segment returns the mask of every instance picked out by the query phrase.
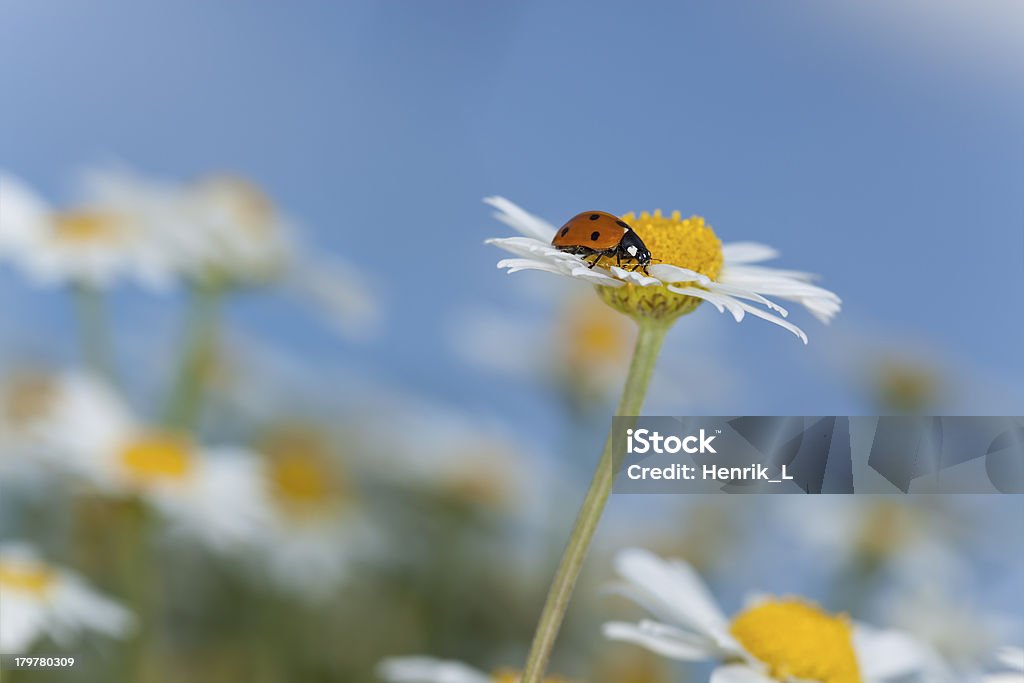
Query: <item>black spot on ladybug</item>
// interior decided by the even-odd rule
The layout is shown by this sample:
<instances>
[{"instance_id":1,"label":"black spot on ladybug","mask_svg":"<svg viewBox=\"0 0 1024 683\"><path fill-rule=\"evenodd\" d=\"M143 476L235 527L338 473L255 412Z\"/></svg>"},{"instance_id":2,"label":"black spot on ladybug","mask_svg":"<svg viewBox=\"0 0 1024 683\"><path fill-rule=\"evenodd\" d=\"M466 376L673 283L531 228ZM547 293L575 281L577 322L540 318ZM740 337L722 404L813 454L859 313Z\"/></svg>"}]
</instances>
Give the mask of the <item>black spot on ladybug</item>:
<instances>
[{"instance_id":1,"label":"black spot on ladybug","mask_svg":"<svg viewBox=\"0 0 1024 683\"><path fill-rule=\"evenodd\" d=\"M598 240L600 236L600 232L598 231L594 231L590 236L592 241L596 241Z\"/></svg>"},{"instance_id":2,"label":"black spot on ladybug","mask_svg":"<svg viewBox=\"0 0 1024 683\"><path fill-rule=\"evenodd\" d=\"M630 226L623 221L622 220L619 220L615 222L620 226L626 229L630 229Z\"/></svg>"},{"instance_id":3,"label":"black spot on ladybug","mask_svg":"<svg viewBox=\"0 0 1024 683\"><path fill-rule=\"evenodd\" d=\"M568 232L569 232L569 227L567 226L561 230L560 235L561 237L565 237Z\"/></svg>"},{"instance_id":4,"label":"black spot on ladybug","mask_svg":"<svg viewBox=\"0 0 1024 683\"><path fill-rule=\"evenodd\" d=\"M589 216L589 220L594 221L599 219L601 215L597 214L592 214Z\"/></svg>"}]
</instances>

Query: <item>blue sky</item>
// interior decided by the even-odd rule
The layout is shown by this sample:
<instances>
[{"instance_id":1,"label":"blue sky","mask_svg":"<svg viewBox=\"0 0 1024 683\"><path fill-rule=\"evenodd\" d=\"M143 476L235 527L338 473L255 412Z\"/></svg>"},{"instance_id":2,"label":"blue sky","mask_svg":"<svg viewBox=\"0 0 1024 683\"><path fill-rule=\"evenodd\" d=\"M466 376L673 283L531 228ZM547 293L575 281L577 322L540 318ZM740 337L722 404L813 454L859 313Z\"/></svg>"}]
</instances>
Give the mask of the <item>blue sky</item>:
<instances>
[{"instance_id":1,"label":"blue sky","mask_svg":"<svg viewBox=\"0 0 1024 683\"><path fill-rule=\"evenodd\" d=\"M737 413L844 414L868 410L848 389L826 377L819 355L829 340L866 329L924 340L965 368L1008 388L1004 413L1021 413L1024 319L1019 314L1024 282L1024 77L1014 27L1024 27L1019 8L996 2L975 17L949 4L906 3L898 12L881 3L626 3L543 2L153 3L6 2L0 30L0 165L59 198L76 168L115 159L163 177L186 178L208 170L231 169L256 179L304 226L315 245L358 262L379 279L388 322L376 342L347 344L279 299L247 298L230 311L236 325L324 363L364 367L390 381L459 404L524 414L523 397L489 377L462 372L446 345L445 325L465 307L507 305L513 298L507 278L493 267L501 254L481 241L504 232L479 199L499 193L556 222L581 210L676 209L705 216L725 240L760 240L781 248L780 265L818 271L846 303L831 337L803 315L813 348L805 349L780 329L754 320L738 325L708 308L722 354L748 378L750 390L726 405ZM69 350L62 297L28 289L6 270L0 277L8 340L32 328L59 355ZM117 300L121 318L156 321L148 329L172 328L177 308L128 292Z\"/></svg>"}]
</instances>

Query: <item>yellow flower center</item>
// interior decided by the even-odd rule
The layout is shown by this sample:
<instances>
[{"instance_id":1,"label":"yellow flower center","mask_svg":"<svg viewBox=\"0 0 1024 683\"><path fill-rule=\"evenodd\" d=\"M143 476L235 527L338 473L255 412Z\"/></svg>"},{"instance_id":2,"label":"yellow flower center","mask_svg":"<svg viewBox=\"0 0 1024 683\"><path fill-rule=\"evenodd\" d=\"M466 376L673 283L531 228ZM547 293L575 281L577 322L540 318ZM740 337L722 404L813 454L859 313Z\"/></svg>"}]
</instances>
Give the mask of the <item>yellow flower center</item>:
<instances>
[{"instance_id":1,"label":"yellow flower center","mask_svg":"<svg viewBox=\"0 0 1024 683\"><path fill-rule=\"evenodd\" d=\"M128 478L139 484L144 484L183 480L192 472L196 464L191 442L177 435L155 432L141 435L127 444L120 452L119 462Z\"/></svg>"},{"instance_id":2,"label":"yellow flower center","mask_svg":"<svg viewBox=\"0 0 1024 683\"><path fill-rule=\"evenodd\" d=\"M780 680L798 679L826 683L860 683L861 679L852 640L852 626L846 615L830 615L814 605L797 599L785 598L765 601L740 613L732 622L730 631L749 653L766 665L771 676Z\"/></svg>"},{"instance_id":3,"label":"yellow flower center","mask_svg":"<svg viewBox=\"0 0 1024 683\"><path fill-rule=\"evenodd\" d=\"M494 672L490 678L493 683L519 683L522 675L521 672L510 669L501 669ZM544 683L569 683L569 679L558 676L550 676L543 679Z\"/></svg>"},{"instance_id":4,"label":"yellow flower center","mask_svg":"<svg viewBox=\"0 0 1024 683\"><path fill-rule=\"evenodd\" d=\"M346 487L340 476L339 468L333 464L329 446L322 435L313 430L301 427L285 427L274 431L263 440L259 449L269 457L268 476L273 498L286 513L300 515L320 513L329 508L346 500Z\"/></svg>"},{"instance_id":5,"label":"yellow flower center","mask_svg":"<svg viewBox=\"0 0 1024 683\"><path fill-rule=\"evenodd\" d=\"M880 363L874 370L874 379L876 398L884 410L905 414L925 413L941 394L941 379L936 371L923 365L916 365L909 361L887 360Z\"/></svg>"},{"instance_id":6,"label":"yellow flower center","mask_svg":"<svg viewBox=\"0 0 1024 683\"><path fill-rule=\"evenodd\" d=\"M668 217L663 216L659 209L652 214L643 211L638 217L631 213L622 216L623 220L632 226L652 255L652 264L666 263L697 272L715 280L721 272L723 259L721 243L709 225L698 215L683 220L677 210ZM701 303L701 299L671 292L664 286L649 287L627 284L621 287L598 287L598 291L604 301L615 309L635 318L652 318L664 321L670 321L681 315L691 312Z\"/></svg>"},{"instance_id":7,"label":"yellow flower center","mask_svg":"<svg viewBox=\"0 0 1024 683\"><path fill-rule=\"evenodd\" d=\"M44 597L56 581L54 571L38 563L14 562L0 560L0 589L9 590L29 593L37 597Z\"/></svg>"},{"instance_id":8,"label":"yellow flower center","mask_svg":"<svg viewBox=\"0 0 1024 683\"><path fill-rule=\"evenodd\" d=\"M52 235L59 242L67 244L82 245L117 241L123 237L125 233L124 222L117 216L107 212L82 210L60 213L54 216L52 223Z\"/></svg>"}]
</instances>

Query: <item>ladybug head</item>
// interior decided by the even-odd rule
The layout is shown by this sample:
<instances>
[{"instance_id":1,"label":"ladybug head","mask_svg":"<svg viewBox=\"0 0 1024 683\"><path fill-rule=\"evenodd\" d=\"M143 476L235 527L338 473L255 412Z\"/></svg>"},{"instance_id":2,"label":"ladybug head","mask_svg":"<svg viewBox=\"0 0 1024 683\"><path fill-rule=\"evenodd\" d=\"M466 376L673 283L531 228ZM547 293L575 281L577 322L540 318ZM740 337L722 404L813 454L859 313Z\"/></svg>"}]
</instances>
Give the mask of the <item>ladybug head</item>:
<instances>
[{"instance_id":1,"label":"ladybug head","mask_svg":"<svg viewBox=\"0 0 1024 683\"><path fill-rule=\"evenodd\" d=\"M651 254L637 234L632 230L628 230L623 237L619 246L624 255L637 261L640 265L645 266L651 263Z\"/></svg>"}]
</instances>

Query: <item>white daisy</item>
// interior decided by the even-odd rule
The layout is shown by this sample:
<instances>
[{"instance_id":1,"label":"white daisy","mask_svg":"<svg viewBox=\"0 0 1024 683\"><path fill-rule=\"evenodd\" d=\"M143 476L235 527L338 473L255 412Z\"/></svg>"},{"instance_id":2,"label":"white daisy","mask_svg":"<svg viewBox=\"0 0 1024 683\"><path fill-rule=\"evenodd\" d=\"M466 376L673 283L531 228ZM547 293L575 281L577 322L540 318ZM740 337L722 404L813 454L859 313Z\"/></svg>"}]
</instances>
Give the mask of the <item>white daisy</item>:
<instances>
[{"instance_id":1,"label":"white daisy","mask_svg":"<svg viewBox=\"0 0 1024 683\"><path fill-rule=\"evenodd\" d=\"M983 678L983 683L1024 683L1024 648L1018 647L1004 647L996 655L997 662L1008 671L989 674Z\"/></svg>"},{"instance_id":2,"label":"white daisy","mask_svg":"<svg viewBox=\"0 0 1024 683\"><path fill-rule=\"evenodd\" d=\"M531 269L559 274L594 284L607 304L631 316L670 318L692 311L703 301L709 302L721 312L728 310L738 322L747 314L762 318L789 330L806 343L808 338L801 329L785 320L789 312L767 296L800 303L822 322L827 322L838 313L841 301L837 295L813 284L814 276L808 273L754 265L778 256L773 248L750 241L723 245L701 217L682 218L678 211L666 217L659 212L623 215L650 251L654 260L645 273L616 266L591 266L582 257L556 249L551 243L556 231L553 225L501 197L490 197L484 201L497 209L496 217L524 236L486 240L517 256L499 262L498 266L512 272Z\"/></svg>"},{"instance_id":3,"label":"white daisy","mask_svg":"<svg viewBox=\"0 0 1024 683\"><path fill-rule=\"evenodd\" d=\"M48 453L48 457L108 494L138 496L160 511L174 531L195 537L217 550L248 542L259 534L266 517L264 474L259 458L247 450L235 447L206 447L193 443L187 436L151 428L136 418L116 393L106 384L91 375L69 373L58 378L52 398L31 423L30 432Z\"/></svg>"},{"instance_id":4,"label":"white daisy","mask_svg":"<svg viewBox=\"0 0 1024 683\"><path fill-rule=\"evenodd\" d=\"M1024 624L1019 619L983 611L978 606L969 585L948 583L942 580L935 580L922 566L904 586L897 588L884 601L883 619L894 627L913 634L921 641L927 643L947 661L955 670L964 674L977 670L979 663L984 662L999 643L1007 642L1022 631Z\"/></svg>"},{"instance_id":5,"label":"white daisy","mask_svg":"<svg viewBox=\"0 0 1024 683\"><path fill-rule=\"evenodd\" d=\"M377 665L377 674L381 679L390 683L518 683L521 674L510 669L504 669L488 674L462 662L423 656L388 657ZM566 683L567 679L555 675L544 679L545 683Z\"/></svg>"},{"instance_id":6,"label":"white daisy","mask_svg":"<svg viewBox=\"0 0 1024 683\"><path fill-rule=\"evenodd\" d=\"M91 170L84 178L85 193L94 203L140 217L183 279L200 280L238 286L272 282L280 284L323 313L331 325L347 336L364 337L379 324L379 309L366 284L366 276L341 259L316 257L302 247L294 221L282 212L262 189L242 177L231 175L206 176L189 183L176 184L141 176L124 169Z\"/></svg>"},{"instance_id":7,"label":"white daisy","mask_svg":"<svg viewBox=\"0 0 1024 683\"><path fill-rule=\"evenodd\" d=\"M711 683L771 683L775 681L816 681L822 683L855 683L885 681L912 674L932 665L929 651L908 636L894 631L882 631L851 623L845 615L830 615L811 602L796 598L761 597L730 620L721 611L705 584L691 567L680 560L666 561L642 549L627 549L616 556L616 569L626 582L618 590L662 620L635 623L609 622L603 628L608 638L635 643L664 656L685 661L717 660L724 663L713 671Z\"/></svg>"},{"instance_id":8,"label":"white daisy","mask_svg":"<svg viewBox=\"0 0 1024 683\"><path fill-rule=\"evenodd\" d=\"M928 576L932 582L953 586L969 576L969 566L958 544L957 533L962 531L957 509L939 499L909 504L893 497L881 496L832 496L826 506L802 497L789 498L772 507L782 525L794 532L795 539L813 551L821 564L835 573L854 567L870 567L879 572L887 572L909 584L919 583L921 576Z\"/></svg>"},{"instance_id":9,"label":"white daisy","mask_svg":"<svg viewBox=\"0 0 1024 683\"><path fill-rule=\"evenodd\" d=\"M321 600L332 593L347 576L367 535L352 489L324 434L309 427L277 428L260 443L259 448L266 460L269 513L262 540L271 576L279 586L314 601Z\"/></svg>"},{"instance_id":10,"label":"white daisy","mask_svg":"<svg viewBox=\"0 0 1024 683\"><path fill-rule=\"evenodd\" d=\"M91 632L114 638L125 638L134 627L134 618L123 606L91 589L82 578L69 570L43 562L29 545L7 542L0 544L0 652L11 654L24 654L40 639L47 636L63 647L69 647L82 633Z\"/></svg>"},{"instance_id":11,"label":"white daisy","mask_svg":"<svg viewBox=\"0 0 1024 683\"><path fill-rule=\"evenodd\" d=\"M139 217L168 253L180 276L195 278L215 276L239 282L250 282L270 279L283 269L290 254L292 225L258 187L242 178L228 175L204 177L188 184L170 182L140 175L125 168L90 169L82 177L83 193L91 203Z\"/></svg>"},{"instance_id":12,"label":"white daisy","mask_svg":"<svg viewBox=\"0 0 1024 683\"><path fill-rule=\"evenodd\" d=\"M623 385L636 335L635 325L596 299L588 287L578 288L579 282L567 281L571 285L564 294L559 291L555 307L546 302L546 318L497 310L478 310L461 314L449 327L452 350L461 361L487 372L536 383L559 392L569 400L573 408L591 408L609 399ZM686 344L668 346L659 357L660 371L653 377L648 402L669 412L695 408L698 400L703 411L734 394L742 382L735 369L716 353L720 340L704 319L685 326ZM699 394L692 387L701 387Z\"/></svg>"},{"instance_id":13,"label":"white daisy","mask_svg":"<svg viewBox=\"0 0 1024 683\"><path fill-rule=\"evenodd\" d=\"M19 268L35 283L45 286L72 284L103 289L121 281L133 281L153 289L164 289L173 281L174 260L148 229L148 223L130 207L115 207L97 203L89 203L63 210L56 209L23 182L9 174L0 172L0 261L9 261Z\"/></svg>"},{"instance_id":14,"label":"white daisy","mask_svg":"<svg viewBox=\"0 0 1024 683\"><path fill-rule=\"evenodd\" d=\"M368 438L360 450L371 456L366 466L377 468L381 477L403 487L413 486L471 506L507 511L527 511L538 487L525 485L523 455L537 450L527 448L512 438L499 422L484 416L471 416L417 397L400 396L392 400L385 399L362 421L363 433Z\"/></svg>"}]
</instances>

